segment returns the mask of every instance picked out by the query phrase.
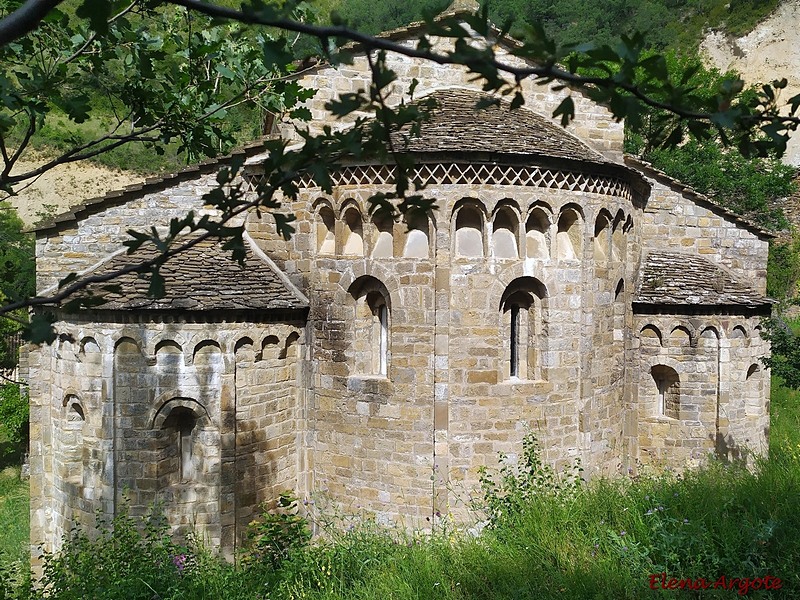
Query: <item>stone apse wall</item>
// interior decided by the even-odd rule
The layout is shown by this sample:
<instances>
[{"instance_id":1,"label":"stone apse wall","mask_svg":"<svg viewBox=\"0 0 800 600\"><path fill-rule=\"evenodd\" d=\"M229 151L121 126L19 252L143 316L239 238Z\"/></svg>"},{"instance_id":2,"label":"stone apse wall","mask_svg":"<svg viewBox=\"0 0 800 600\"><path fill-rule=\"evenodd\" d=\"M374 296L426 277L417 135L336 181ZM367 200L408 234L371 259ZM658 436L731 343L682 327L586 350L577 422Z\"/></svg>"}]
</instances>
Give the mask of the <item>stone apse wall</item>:
<instances>
[{"instance_id":1,"label":"stone apse wall","mask_svg":"<svg viewBox=\"0 0 800 600\"><path fill-rule=\"evenodd\" d=\"M540 185L502 186L476 179L463 185L430 183L424 192L437 200L438 210L411 223L393 223L367 217L366 197L390 187L357 182L350 171L351 185L338 185L330 197L317 189L306 189L292 209L299 217L298 231L287 246L277 240L268 220L247 223L252 236L305 291L311 300L311 351L313 375L308 424L313 467L312 489L325 490L346 507L368 509L384 522L418 524L437 510L450 511L461 498L451 492L475 485L479 466L495 465L500 451L515 457L528 427L540 438L547 459L560 467L579 458L590 473L618 473L636 430L625 430L630 404L625 395L626 353L630 353L630 303L641 247L636 221L642 216L628 185L616 179L605 194L589 191L604 175L581 175L585 191L564 189L560 175Z\"/></svg>"},{"instance_id":2,"label":"stone apse wall","mask_svg":"<svg viewBox=\"0 0 800 600\"><path fill-rule=\"evenodd\" d=\"M109 520L125 504L132 514L144 514L155 505L161 506L173 530L180 534L194 529L208 542L230 556L262 503L273 500L284 490L297 488L298 461L303 455L303 396L298 382L303 326L236 320L229 322L186 323L56 322L59 340L31 355L31 381L38 385L32 406L32 491L32 541L51 549L59 547L60 537L74 520L94 528L97 512Z\"/></svg>"},{"instance_id":3,"label":"stone apse wall","mask_svg":"<svg viewBox=\"0 0 800 600\"><path fill-rule=\"evenodd\" d=\"M365 201L375 191L391 191L381 167L354 165L342 170L331 195L305 182L299 198L286 207L298 217L291 242L279 239L270 220L249 216L246 227L258 244L311 300L309 323L267 323L244 315L224 321L168 322L160 318L91 314L56 323L60 340L31 353L32 437L32 540L52 549L73 518L93 525L95 509L110 516L126 499L138 514L160 498L176 531L194 527L230 555L259 505L287 489L328 494L346 510L367 509L381 522L420 525L436 511L455 510L482 466L496 464L499 451L514 459L528 427L538 436L548 461L560 467L580 457L588 474L617 472L642 461L681 463L714 449L733 457L746 445L759 446L766 436L768 380L755 359L766 351L753 318L746 315L634 315L631 307L642 257L648 249L675 245L718 262L763 292L767 244L725 215L652 177L653 196L639 198L626 182L592 167L479 165L458 156L417 167L439 209L402 224L370 217ZM119 249L118 233L129 227L146 226L202 208L200 198L214 183L212 172L149 189L60 227L37 240L40 292L71 271L88 270ZM620 158L624 131L603 108L577 96L575 133L607 157ZM302 82L321 91L308 104L321 127L323 106L333 93L364 87L369 66L359 58L351 67L315 69ZM389 66L405 81L417 76L421 92L446 85L472 87L462 71L391 56ZM529 107L549 115L565 94L523 83ZM681 403L675 406L672 374L678 377Z\"/></svg>"},{"instance_id":4,"label":"stone apse wall","mask_svg":"<svg viewBox=\"0 0 800 600\"><path fill-rule=\"evenodd\" d=\"M769 345L760 336L759 316L734 315L694 315L658 314L654 315L637 315L635 322L639 360L632 387L638 409L639 445L642 462L657 465L698 465L711 453L730 460L745 460L766 452L769 428L769 375L759 360L769 352Z\"/></svg>"}]
</instances>

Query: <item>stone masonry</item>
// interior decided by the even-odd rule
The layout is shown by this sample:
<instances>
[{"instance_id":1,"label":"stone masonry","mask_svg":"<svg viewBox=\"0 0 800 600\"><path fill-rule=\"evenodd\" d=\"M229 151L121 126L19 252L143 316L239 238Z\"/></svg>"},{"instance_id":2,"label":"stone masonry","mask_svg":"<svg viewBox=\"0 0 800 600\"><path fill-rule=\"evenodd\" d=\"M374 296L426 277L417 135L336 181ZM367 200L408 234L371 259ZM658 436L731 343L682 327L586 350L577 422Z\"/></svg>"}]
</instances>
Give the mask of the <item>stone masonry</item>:
<instances>
[{"instance_id":1,"label":"stone masonry","mask_svg":"<svg viewBox=\"0 0 800 600\"><path fill-rule=\"evenodd\" d=\"M645 164L622 155L623 129L604 108L575 92L576 126L565 131L548 116L569 91L522 83L527 105L511 112L506 102L477 113L474 107L483 95L463 70L390 55L387 65L399 75L391 99L398 103L415 77L419 82L415 97L432 97L438 105L418 138L394 140L416 160L412 179L439 208L401 223L370 216L367 197L394 189L392 165L344 162L333 172L334 192L326 193L307 177L288 207L297 217L296 233L288 243L278 236L269 217L247 215L244 266L231 262L217 240L207 240L164 266L168 295L158 300L146 297L147 284L131 274L119 282L123 290L92 310L55 313L58 339L28 352L31 393L31 546L54 550L75 520L92 528L98 515L111 518L125 502L135 515L160 502L175 532L194 531L232 557L260 506L288 489L302 496L323 495L343 511L365 510L387 525L422 526L437 512L454 512L477 481L479 467L496 465L501 451L514 460L526 431L534 431L549 462L559 468L580 458L588 476L612 475L647 465L695 466L712 454L739 461L767 450L769 379L758 359L769 351L757 323L771 310L765 292L769 234ZM70 272L96 273L131 264L121 245L126 229L162 226L190 210L203 211L202 194L213 187L224 158L87 202L38 229L37 236L38 292L45 293ZM318 90L309 102L312 129L348 127L353 121L331 119L323 105L336 95L368 86L369 65L360 59L340 69L321 64L300 76L300 84ZM262 175L257 147L238 153L248 161L244 179L254 185ZM294 140L296 122L278 125L279 134ZM387 34L398 41L413 38L412 27Z\"/></svg>"}]
</instances>

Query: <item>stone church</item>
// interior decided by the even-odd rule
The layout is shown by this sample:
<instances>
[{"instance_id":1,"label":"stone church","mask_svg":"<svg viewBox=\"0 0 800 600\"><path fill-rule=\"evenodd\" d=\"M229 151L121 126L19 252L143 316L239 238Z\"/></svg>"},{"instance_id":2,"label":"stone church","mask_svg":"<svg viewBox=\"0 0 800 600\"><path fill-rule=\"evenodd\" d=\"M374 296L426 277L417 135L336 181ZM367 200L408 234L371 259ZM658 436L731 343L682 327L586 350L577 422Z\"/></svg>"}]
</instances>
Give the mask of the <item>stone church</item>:
<instances>
[{"instance_id":1,"label":"stone church","mask_svg":"<svg viewBox=\"0 0 800 600\"><path fill-rule=\"evenodd\" d=\"M175 531L193 530L231 557L260 505L291 489L301 497L323 496L344 512L364 511L381 523L417 527L437 512L455 511L476 483L479 466L496 466L501 452L514 459L528 430L537 436L547 461L559 468L580 458L588 476L618 474L646 465L694 466L712 454L736 460L767 450L769 379L758 359L768 352L758 321L771 310L765 295L769 233L623 152L623 124L575 90L576 122L565 130L549 117L568 91L523 82L526 105L510 112L507 102L476 112L482 91L463 70L390 54L387 65L398 74L394 104L416 77L416 98L434 97L438 105L417 136L401 146L415 161L413 180L439 207L406 223L371 217L365 201L372 193L393 190L393 167L369 162L343 163L333 172L334 192L326 193L308 176L299 181L300 193L288 206L297 217L295 235L287 242L277 236L271 217L252 213L245 218L247 253L243 268L215 241L204 241L165 265L166 297L148 298L146 282L128 274L119 281L123 290L92 310L55 312L56 341L28 351L31 404L31 540L53 550L75 520L89 527L127 503L134 515L159 502ZM37 230L38 291L46 295L67 273L96 274L130 265L142 255L125 255L126 229L163 226L191 210L206 212L201 196L214 187L225 157L87 201ZM335 95L369 87L369 67L362 57L349 66L318 65L298 76L302 85L318 91L308 103L311 130L347 128L352 121L333 119L323 107ZM234 154L246 158L245 181L254 186L262 175L258 147ZM276 123L276 135L298 139L293 122ZM385 35L402 43L419 33L413 26ZM498 43L499 58L519 63Z\"/></svg>"}]
</instances>

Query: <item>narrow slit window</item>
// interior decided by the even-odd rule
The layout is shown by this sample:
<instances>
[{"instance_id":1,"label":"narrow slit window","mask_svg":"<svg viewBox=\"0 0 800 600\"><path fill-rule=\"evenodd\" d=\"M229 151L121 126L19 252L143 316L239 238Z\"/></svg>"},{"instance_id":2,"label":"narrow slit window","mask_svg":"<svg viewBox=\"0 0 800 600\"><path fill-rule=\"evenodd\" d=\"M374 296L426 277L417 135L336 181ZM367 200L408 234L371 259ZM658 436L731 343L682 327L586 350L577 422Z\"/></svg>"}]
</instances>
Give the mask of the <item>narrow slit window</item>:
<instances>
[{"instance_id":1,"label":"narrow slit window","mask_svg":"<svg viewBox=\"0 0 800 600\"><path fill-rule=\"evenodd\" d=\"M519 377L520 358L520 350L519 345L520 337L519 333L520 325L520 308L517 304L511 307L510 340L510 377Z\"/></svg>"},{"instance_id":2,"label":"narrow slit window","mask_svg":"<svg viewBox=\"0 0 800 600\"><path fill-rule=\"evenodd\" d=\"M388 309L386 304L379 305L377 310L380 329L379 356L379 375L387 375L388 359L387 361L388 349Z\"/></svg>"}]
</instances>

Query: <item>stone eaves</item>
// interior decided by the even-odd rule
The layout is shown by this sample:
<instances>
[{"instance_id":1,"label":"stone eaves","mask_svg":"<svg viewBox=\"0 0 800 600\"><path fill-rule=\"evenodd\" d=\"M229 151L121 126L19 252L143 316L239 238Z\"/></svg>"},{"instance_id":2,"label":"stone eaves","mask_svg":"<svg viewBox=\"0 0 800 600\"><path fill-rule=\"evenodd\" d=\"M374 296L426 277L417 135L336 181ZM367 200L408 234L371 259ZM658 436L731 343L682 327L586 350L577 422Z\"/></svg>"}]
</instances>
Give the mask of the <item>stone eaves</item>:
<instances>
[{"instance_id":1,"label":"stone eaves","mask_svg":"<svg viewBox=\"0 0 800 600\"><path fill-rule=\"evenodd\" d=\"M122 275L109 283L121 286L121 293L115 294L102 291L99 285L89 286L88 290L97 294L103 294L107 302L93 310L180 311L249 310L265 311L302 310L309 306L308 299L292 284L284 273L245 235L246 254L243 266L231 259L230 251L222 250L223 242L216 238L205 239L170 259L159 269L165 280L165 296L159 299L148 296L149 279L141 278L134 272ZM156 249L142 250L132 255L117 254L91 275L100 275L134 265L156 256Z\"/></svg>"},{"instance_id":2,"label":"stone eaves","mask_svg":"<svg viewBox=\"0 0 800 600\"><path fill-rule=\"evenodd\" d=\"M763 239L772 239L776 237L774 234L727 208L711 198L695 190L689 186L659 170L649 163L633 156L625 155L625 164L654 179L683 195L697 204L707 208L733 222Z\"/></svg>"},{"instance_id":3,"label":"stone eaves","mask_svg":"<svg viewBox=\"0 0 800 600\"><path fill-rule=\"evenodd\" d=\"M634 298L633 303L653 305L708 306L719 306L753 308L771 305L773 301L764 297L744 284L737 281L723 269L699 256L668 252L653 251L648 254L641 270L640 283Z\"/></svg>"}]
</instances>

